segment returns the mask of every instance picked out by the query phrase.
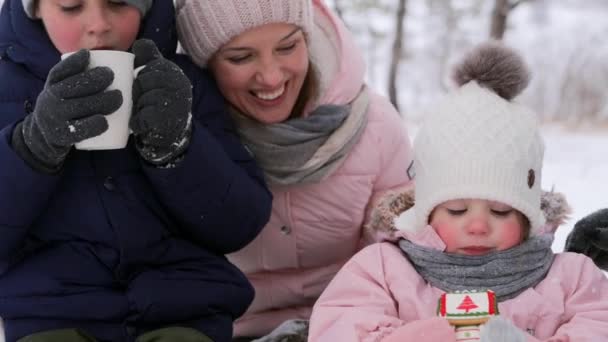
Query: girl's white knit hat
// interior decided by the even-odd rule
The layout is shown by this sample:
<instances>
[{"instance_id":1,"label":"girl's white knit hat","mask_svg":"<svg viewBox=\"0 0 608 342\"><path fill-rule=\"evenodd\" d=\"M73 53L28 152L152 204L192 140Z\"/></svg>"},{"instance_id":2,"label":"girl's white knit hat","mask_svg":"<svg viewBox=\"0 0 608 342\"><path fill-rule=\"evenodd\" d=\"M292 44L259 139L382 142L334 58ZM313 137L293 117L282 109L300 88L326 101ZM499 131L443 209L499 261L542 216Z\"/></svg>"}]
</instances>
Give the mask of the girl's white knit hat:
<instances>
[{"instance_id":1,"label":"girl's white knit hat","mask_svg":"<svg viewBox=\"0 0 608 342\"><path fill-rule=\"evenodd\" d=\"M490 42L480 46L466 56L463 62L455 71L456 78L461 87L447 96L425 119L414 140L415 205L396 220L398 229L415 230L428 226L429 215L436 206L446 201L456 199L482 199L502 202L522 212L530 222L533 235L538 232L544 222L541 211L541 175L544 145L538 131L537 116L531 110L510 100L521 92L528 83L529 74L520 56L498 43Z\"/></svg>"},{"instance_id":2,"label":"girl's white knit hat","mask_svg":"<svg viewBox=\"0 0 608 342\"><path fill-rule=\"evenodd\" d=\"M194 62L201 67L205 67L212 56L225 44L233 38L250 29L269 23L282 23L293 24L300 27L308 38L312 30L312 5L311 0L176 0L177 14L176 18L178 34L181 45Z\"/></svg>"},{"instance_id":3,"label":"girl's white knit hat","mask_svg":"<svg viewBox=\"0 0 608 342\"><path fill-rule=\"evenodd\" d=\"M137 8L141 13L143 18L152 5L154 0L125 0L126 3ZM35 18L34 8L35 0L22 0L23 7L27 16L30 18ZM168 1L166 0L160 0L163 1Z\"/></svg>"}]
</instances>

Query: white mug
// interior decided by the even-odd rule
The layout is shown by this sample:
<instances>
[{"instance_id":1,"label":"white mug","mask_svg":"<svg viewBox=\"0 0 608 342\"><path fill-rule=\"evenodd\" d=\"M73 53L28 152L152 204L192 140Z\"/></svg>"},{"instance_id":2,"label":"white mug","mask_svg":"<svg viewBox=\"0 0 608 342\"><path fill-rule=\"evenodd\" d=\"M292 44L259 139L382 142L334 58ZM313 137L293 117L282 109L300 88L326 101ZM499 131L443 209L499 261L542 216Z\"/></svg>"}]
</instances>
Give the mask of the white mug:
<instances>
[{"instance_id":1,"label":"white mug","mask_svg":"<svg viewBox=\"0 0 608 342\"><path fill-rule=\"evenodd\" d=\"M126 147L130 133L129 124L132 108L132 85L134 79L141 67L134 71L134 55L128 52L112 50L91 50L90 54L89 69L100 66L105 66L111 68L114 74L114 81L108 86L107 90L117 89L121 91L123 100L122 105L114 112L105 116L108 123L108 129L102 134L79 142L75 144L75 148L82 150L98 150L121 149ZM63 60L74 52L61 55Z\"/></svg>"}]
</instances>

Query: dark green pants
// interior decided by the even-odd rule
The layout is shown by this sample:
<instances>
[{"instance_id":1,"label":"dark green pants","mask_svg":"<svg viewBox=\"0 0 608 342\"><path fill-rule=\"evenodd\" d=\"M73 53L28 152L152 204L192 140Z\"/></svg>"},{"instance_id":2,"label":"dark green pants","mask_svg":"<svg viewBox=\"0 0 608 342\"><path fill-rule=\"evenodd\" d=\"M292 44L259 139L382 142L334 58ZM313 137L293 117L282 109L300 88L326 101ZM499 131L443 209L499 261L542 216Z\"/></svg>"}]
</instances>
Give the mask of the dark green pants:
<instances>
[{"instance_id":1,"label":"dark green pants","mask_svg":"<svg viewBox=\"0 0 608 342\"><path fill-rule=\"evenodd\" d=\"M140 336L136 340L136 342L214 342L203 334L191 328L175 327L170 327L151 331ZM94 338L79 330L73 329L61 329L37 333L21 338L16 342L97 342Z\"/></svg>"}]
</instances>

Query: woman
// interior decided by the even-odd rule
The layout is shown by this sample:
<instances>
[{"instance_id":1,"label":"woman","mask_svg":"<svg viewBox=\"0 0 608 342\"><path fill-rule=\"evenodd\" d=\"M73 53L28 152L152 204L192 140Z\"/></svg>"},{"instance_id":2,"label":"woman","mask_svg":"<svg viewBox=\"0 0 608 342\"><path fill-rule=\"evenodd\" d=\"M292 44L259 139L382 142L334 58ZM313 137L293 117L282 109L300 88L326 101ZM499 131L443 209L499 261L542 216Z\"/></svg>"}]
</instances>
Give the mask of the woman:
<instances>
[{"instance_id":1,"label":"woman","mask_svg":"<svg viewBox=\"0 0 608 342\"><path fill-rule=\"evenodd\" d=\"M411 148L403 123L392 105L365 85L363 58L351 35L340 20L319 0L179 0L177 4L178 33L184 49L199 66L210 70L230 105L240 136L264 171L274 196L271 219L257 238L243 249L228 258L245 272L256 290L256 296L247 313L235 324L235 336L264 336L287 319L309 319L313 304L342 265L370 239L363 232L373 202L388 191L409 187L411 170L404 167L411 164Z\"/></svg>"}]
</instances>

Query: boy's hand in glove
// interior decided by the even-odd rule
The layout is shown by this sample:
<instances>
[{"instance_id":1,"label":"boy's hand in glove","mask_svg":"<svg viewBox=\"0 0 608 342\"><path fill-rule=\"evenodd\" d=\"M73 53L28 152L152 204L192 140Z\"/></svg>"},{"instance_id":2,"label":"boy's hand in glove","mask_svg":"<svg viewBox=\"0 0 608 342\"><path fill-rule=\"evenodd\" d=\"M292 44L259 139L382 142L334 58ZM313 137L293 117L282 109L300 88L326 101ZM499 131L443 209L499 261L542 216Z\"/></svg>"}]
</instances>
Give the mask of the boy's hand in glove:
<instances>
[{"instance_id":1,"label":"boy's hand in glove","mask_svg":"<svg viewBox=\"0 0 608 342\"><path fill-rule=\"evenodd\" d=\"M61 61L50 70L46 83L43 90L38 97L34 111L30 114L14 129L12 137L12 145L17 154L35 169L49 173L53 173L59 170L68 153L74 144L83 140L100 135L107 130L108 124L104 116L117 110L122 105L122 95L119 90L103 91L112 83L114 76L112 70L106 67L98 67L87 70L89 63L89 50L81 50Z\"/></svg>"},{"instance_id":2,"label":"boy's hand in glove","mask_svg":"<svg viewBox=\"0 0 608 342\"><path fill-rule=\"evenodd\" d=\"M577 222L567 238L565 249L566 251L580 253L586 255L591 258L598 267L604 270L608 271L608 208L597 211L583 218Z\"/></svg>"},{"instance_id":3,"label":"boy's hand in glove","mask_svg":"<svg viewBox=\"0 0 608 342\"><path fill-rule=\"evenodd\" d=\"M138 74L133 85L133 114L130 121L130 126L136 138L136 146L142 158L152 164L160 166L175 161L186 149L189 143L192 129L191 124L192 87L188 78L176 64L164 58L152 41L148 40L139 40L134 43L132 51L135 55L135 67L146 65Z\"/></svg>"}]
</instances>

